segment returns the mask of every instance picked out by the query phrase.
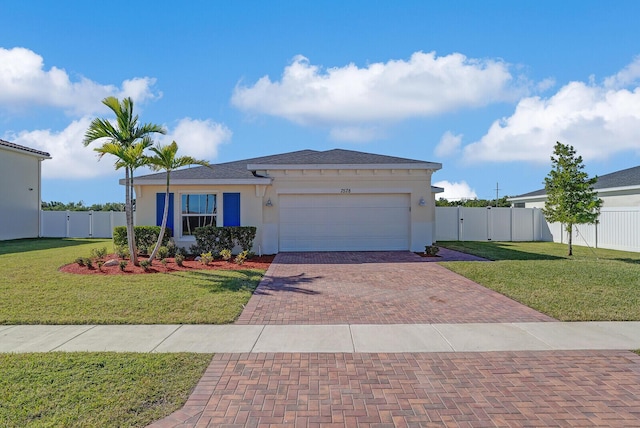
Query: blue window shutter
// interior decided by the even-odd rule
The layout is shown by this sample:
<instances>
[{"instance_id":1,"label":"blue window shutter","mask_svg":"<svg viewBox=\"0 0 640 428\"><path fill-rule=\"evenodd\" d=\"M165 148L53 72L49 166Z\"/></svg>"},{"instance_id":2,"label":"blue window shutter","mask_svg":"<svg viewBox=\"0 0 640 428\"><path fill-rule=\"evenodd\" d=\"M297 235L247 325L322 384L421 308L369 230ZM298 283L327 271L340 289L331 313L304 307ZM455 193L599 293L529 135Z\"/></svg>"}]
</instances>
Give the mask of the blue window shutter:
<instances>
[{"instance_id":1,"label":"blue window shutter","mask_svg":"<svg viewBox=\"0 0 640 428\"><path fill-rule=\"evenodd\" d=\"M156 225L161 227L163 214L165 199L165 192L161 193L156 193ZM174 194L170 192L169 197L169 209L168 214L167 223L166 227L171 229L173 236L174 228Z\"/></svg>"},{"instance_id":2,"label":"blue window shutter","mask_svg":"<svg viewBox=\"0 0 640 428\"><path fill-rule=\"evenodd\" d=\"M223 193L223 226L240 226L240 193Z\"/></svg>"}]
</instances>

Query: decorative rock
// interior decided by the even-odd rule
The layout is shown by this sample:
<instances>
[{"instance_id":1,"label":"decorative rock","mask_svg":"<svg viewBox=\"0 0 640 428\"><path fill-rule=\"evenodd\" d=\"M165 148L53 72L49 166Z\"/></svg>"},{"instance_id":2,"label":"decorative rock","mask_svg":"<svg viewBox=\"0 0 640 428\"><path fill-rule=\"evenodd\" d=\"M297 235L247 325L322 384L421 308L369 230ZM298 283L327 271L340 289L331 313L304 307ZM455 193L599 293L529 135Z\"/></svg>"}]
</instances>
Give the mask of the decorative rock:
<instances>
[{"instance_id":1,"label":"decorative rock","mask_svg":"<svg viewBox=\"0 0 640 428\"><path fill-rule=\"evenodd\" d=\"M107 267L114 266L118 266L119 264L119 260L115 259L109 259L111 260L106 261L103 266Z\"/></svg>"},{"instance_id":2,"label":"decorative rock","mask_svg":"<svg viewBox=\"0 0 640 428\"><path fill-rule=\"evenodd\" d=\"M202 257L198 256L196 257L195 257L194 261L199 261L202 259L200 258Z\"/></svg>"}]
</instances>

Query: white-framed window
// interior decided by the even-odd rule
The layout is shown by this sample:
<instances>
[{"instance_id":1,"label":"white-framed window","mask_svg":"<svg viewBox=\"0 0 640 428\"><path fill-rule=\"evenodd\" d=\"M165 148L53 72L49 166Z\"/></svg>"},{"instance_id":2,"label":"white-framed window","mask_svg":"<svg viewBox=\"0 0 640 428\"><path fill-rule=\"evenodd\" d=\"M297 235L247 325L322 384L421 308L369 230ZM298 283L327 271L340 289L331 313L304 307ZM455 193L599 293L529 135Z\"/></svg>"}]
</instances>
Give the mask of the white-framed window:
<instances>
[{"instance_id":1,"label":"white-framed window","mask_svg":"<svg viewBox=\"0 0 640 428\"><path fill-rule=\"evenodd\" d=\"M181 214L182 236L192 236L195 232L195 228L205 226L217 226L217 194L197 193L199 194L181 194Z\"/></svg>"}]
</instances>

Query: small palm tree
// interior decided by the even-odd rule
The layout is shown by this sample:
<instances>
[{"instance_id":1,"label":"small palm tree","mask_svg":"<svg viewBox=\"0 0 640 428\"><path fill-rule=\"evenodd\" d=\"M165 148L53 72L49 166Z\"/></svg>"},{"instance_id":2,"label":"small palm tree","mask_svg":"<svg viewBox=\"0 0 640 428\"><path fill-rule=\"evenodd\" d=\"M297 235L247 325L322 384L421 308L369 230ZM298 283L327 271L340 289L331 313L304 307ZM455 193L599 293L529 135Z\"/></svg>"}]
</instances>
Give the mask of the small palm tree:
<instances>
[{"instance_id":1,"label":"small palm tree","mask_svg":"<svg viewBox=\"0 0 640 428\"><path fill-rule=\"evenodd\" d=\"M115 165L116 169L125 168L125 209L128 244L131 260L134 265L138 265L135 243L133 220L133 171L141 165L144 158L142 151L151 144L150 135L154 133L164 134L166 132L161 126L150 123L139 125L137 115L133 116L133 102L131 98L126 98L121 101L114 97L107 97L102 102L113 111L116 117L116 126L106 119L97 118L93 120L85 133L83 143L85 147L98 140L104 141L103 146L93 149L100 154L100 158L106 154L114 155L117 159ZM140 151L139 155L135 154Z\"/></svg>"},{"instance_id":2,"label":"small palm tree","mask_svg":"<svg viewBox=\"0 0 640 428\"><path fill-rule=\"evenodd\" d=\"M210 165L207 161L199 160L189 156L185 156L175 157L178 150L178 144L174 141L166 146L151 147L151 151L155 153L155 155L146 159L146 164L156 171L166 171L166 192L164 202L164 208L160 233L156 244L150 256L149 261L153 261L161 245L165 230L168 217L170 186L170 177L171 171L185 166L194 165L200 165L210 167Z\"/></svg>"}]
</instances>

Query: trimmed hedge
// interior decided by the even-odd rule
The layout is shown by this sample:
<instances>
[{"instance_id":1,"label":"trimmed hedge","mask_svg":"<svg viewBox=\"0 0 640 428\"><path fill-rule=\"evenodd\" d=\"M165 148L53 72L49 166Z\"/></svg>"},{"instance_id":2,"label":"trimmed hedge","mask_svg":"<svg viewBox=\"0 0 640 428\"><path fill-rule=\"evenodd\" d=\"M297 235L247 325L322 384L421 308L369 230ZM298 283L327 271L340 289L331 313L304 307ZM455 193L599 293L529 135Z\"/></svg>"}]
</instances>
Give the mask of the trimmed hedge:
<instances>
[{"instance_id":1,"label":"trimmed hedge","mask_svg":"<svg viewBox=\"0 0 640 428\"><path fill-rule=\"evenodd\" d=\"M230 226L226 227L207 226L203 227L199 227L194 230L194 234L196 239L196 244L191 247L191 251L195 254L198 254L210 252L217 255L221 250L228 249L232 249L237 246L241 247L243 251L250 251L253 245L253 241L255 238L257 228L253 226Z\"/></svg>"},{"instance_id":2,"label":"trimmed hedge","mask_svg":"<svg viewBox=\"0 0 640 428\"><path fill-rule=\"evenodd\" d=\"M136 248L140 248L143 247L147 249L155 247L161 228L160 226L135 226L134 231ZM128 245L127 238L127 231L126 226L116 226L113 231L113 241L115 246L122 246L126 247ZM167 246L172 233L171 229L166 228L162 243L163 246Z\"/></svg>"}]
</instances>

